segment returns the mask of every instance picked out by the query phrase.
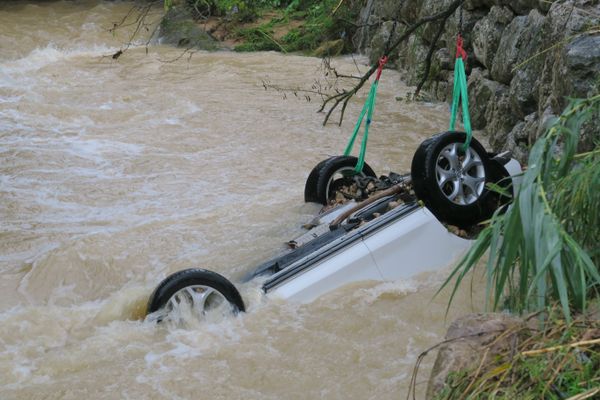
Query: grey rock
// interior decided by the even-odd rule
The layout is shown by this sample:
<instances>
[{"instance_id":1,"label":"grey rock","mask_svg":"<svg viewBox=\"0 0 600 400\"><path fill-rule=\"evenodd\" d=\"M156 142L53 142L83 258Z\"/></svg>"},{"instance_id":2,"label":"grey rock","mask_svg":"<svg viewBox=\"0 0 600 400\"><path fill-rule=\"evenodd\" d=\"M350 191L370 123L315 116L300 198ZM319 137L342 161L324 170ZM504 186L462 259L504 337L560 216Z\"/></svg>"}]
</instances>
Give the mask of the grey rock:
<instances>
[{"instance_id":1,"label":"grey rock","mask_svg":"<svg viewBox=\"0 0 600 400\"><path fill-rule=\"evenodd\" d=\"M513 157L523 163L526 163L528 154L530 147L534 142L530 139L536 136L538 130L539 124L537 113L533 113L525 117L524 121L518 123L507 136L505 147L501 150L508 150L512 152Z\"/></svg>"},{"instance_id":2,"label":"grey rock","mask_svg":"<svg viewBox=\"0 0 600 400\"><path fill-rule=\"evenodd\" d=\"M476 23L487 15L488 11L478 9L473 11L463 10L463 17L462 34L464 41L464 45L465 49L471 49L472 33ZM446 24L446 28L445 32L442 36L442 44L439 45L447 47L454 55L456 51L456 39L459 32L459 11L457 10L454 15L449 18ZM473 56L472 52L469 51L469 55Z\"/></svg>"},{"instance_id":3,"label":"grey rock","mask_svg":"<svg viewBox=\"0 0 600 400\"><path fill-rule=\"evenodd\" d=\"M586 1L580 1L566 0L568 1L554 2L550 8L547 15L552 28L551 33L551 40L571 36L576 33L584 31L586 27L597 25L600 21L600 12L597 5L589 4L585 5L592 2Z\"/></svg>"},{"instance_id":4,"label":"grey rock","mask_svg":"<svg viewBox=\"0 0 600 400\"><path fill-rule=\"evenodd\" d=\"M600 92L600 35L594 36L585 36L577 38L566 46L566 65L569 72L569 77L571 82L569 93L575 97L587 97Z\"/></svg>"},{"instance_id":5,"label":"grey rock","mask_svg":"<svg viewBox=\"0 0 600 400\"><path fill-rule=\"evenodd\" d=\"M586 152L594 150L600 143L600 124L597 123L600 119L600 112L598 112L593 116L586 122L582 126L580 139L578 147L578 152Z\"/></svg>"},{"instance_id":6,"label":"grey rock","mask_svg":"<svg viewBox=\"0 0 600 400\"><path fill-rule=\"evenodd\" d=\"M400 15L400 12L404 2L395 0L381 0L379 1L375 1L373 7L373 13L377 15L386 17L390 19L394 19L396 17ZM415 5L410 5L413 7L417 6L417 4L413 4Z\"/></svg>"},{"instance_id":7,"label":"grey rock","mask_svg":"<svg viewBox=\"0 0 600 400\"><path fill-rule=\"evenodd\" d=\"M400 16L403 20L408 21L416 21L420 14L422 5L424 0L402 0L400 6Z\"/></svg>"},{"instance_id":8,"label":"grey rock","mask_svg":"<svg viewBox=\"0 0 600 400\"><path fill-rule=\"evenodd\" d=\"M377 22L381 18L373 14L373 7L376 0L368 0L366 5L360 11L358 24L360 27L357 31L353 39L354 46L359 52L366 53L370 52L369 46L373 36L378 30Z\"/></svg>"},{"instance_id":9,"label":"grey rock","mask_svg":"<svg viewBox=\"0 0 600 400\"><path fill-rule=\"evenodd\" d=\"M412 35L407 42L406 55L405 64L411 67L407 69L406 80L409 85L415 85L420 81L422 72L425 66L425 60L429 49L417 35Z\"/></svg>"},{"instance_id":10,"label":"grey rock","mask_svg":"<svg viewBox=\"0 0 600 400\"><path fill-rule=\"evenodd\" d=\"M502 2L508 6L512 9L518 14L524 15L529 14L530 10L535 9L540 7L540 1L536 0L506 0Z\"/></svg>"},{"instance_id":11,"label":"grey rock","mask_svg":"<svg viewBox=\"0 0 600 400\"><path fill-rule=\"evenodd\" d=\"M372 64L376 62L383 55L390 40L390 36L394 27L394 21L387 21L382 24L380 28L374 36L370 44L369 59ZM399 53L402 49L402 47L394 50L390 55L390 61L395 62L399 57ZM398 37L400 32L404 30L405 28L403 24L396 24L394 32L394 37Z\"/></svg>"},{"instance_id":12,"label":"grey rock","mask_svg":"<svg viewBox=\"0 0 600 400\"><path fill-rule=\"evenodd\" d=\"M466 0L463 4L464 9L467 10L471 10L485 8L489 8L497 4L497 0Z\"/></svg>"},{"instance_id":13,"label":"grey rock","mask_svg":"<svg viewBox=\"0 0 600 400\"><path fill-rule=\"evenodd\" d=\"M452 2L452 0L425 0L421 9L419 17L422 18L428 16L433 15L447 8ZM439 21L428 24L426 24L423 29L421 35L422 39L429 45L433 41L441 23L440 21Z\"/></svg>"},{"instance_id":14,"label":"grey rock","mask_svg":"<svg viewBox=\"0 0 600 400\"><path fill-rule=\"evenodd\" d=\"M520 319L504 314L471 314L456 320L450 325L445 339L450 341L441 346L436 359L430 376L426 395L426 399L432 399L445 385L449 373L477 367L486 348L490 348L487 357L493 357L497 354L510 348L515 335L507 335L503 338L498 339L502 333L515 327L524 327L525 323Z\"/></svg>"},{"instance_id":15,"label":"grey rock","mask_svg":"<svg viewBox=\"0 0 600 400\"><path fill-rule=\"evenodd\" d=\"M453 65L454 59L450 54L447 48L441 48L435 52L433 58L434 62L438 65L440 70L453 70Z\"/></svg>"},{"instance_id":16,"label":"grey rock","mask_svg":"<svg viewBox=\"0 0 600 400\"><path fill-rule=\"evenodd\" d=\"M538 106L538 92L540 80L541 67L539 62L532 62L532 64L524 68L517 70L511 82L509 93L511 100L512 112L520 118L524 118L527 115L537 110Z\"/></svg>"},{"instance_id":17,"label":"grey rock","mask_svg":"<svg viewBox=\"0 0 600 400\"><path fill-rule=\"evenodd\" d=\"M529 146L545 132L545 124L563 111L570 97L583 97L600 92L600 35L581 34L591 27L600 25L599 0L559 0L551 2L544 0L466 0L463 4L463 35L468 56L466 66L469 77L468 85L472 123L476 129L484 129L494 150L510 149L522 160L526 157ZM448 7L454 0L366 0L371 9L368 19L370 36L365 48L372 44L371 61L375 62L382 52L391 31L390 22L381 24L382 20L397 18L409 25L419 18L436 13ZM430 80L424 87L434 98L449 101L451 97L456 40L459 29L459 10L446 21L445 30L436 46L432 61ZM421 76L426 55L439 25L431 24L423 27L398 47L396 65L404 70L404 79L410 84L416 84ZM588 148L594 140L600 140L600 123L585 124L581 148ZM398 25L398 34L406 29L405 25Z\"/></svg>"},{"instance_id":18,"label":"grey rock","mask_svg":"<svg viewBox=\"0 0 600 400\"><path fill-rule=\"evenodd\" d=\"M504 30L507 24L511 22L514 16L510 9L503 7L493 6L487 15L476 23L473 29L472 38L472 44L474 53L477 60L487 68L491 68Z\"/></svg>"},{"instance_id":19,"label":"grey rock","mask_svg":"<svg viewBox=\"0 0 600 400\"><path fill-rule=\"evenodd\" d=\"M520 63L524 61L538 50L543 39L540 34L542 26L545 20L544 16L536 10L532 10L528 16L519 16L514 18L511 23L507 26L501 39L494 60L491 72L494 79L506 84L509 84L513 76L512 70Z\"/></svg>"},{"instance_id":20,"label":"grey rock","mask_svg":"<svg viewBox=\"0 0 600 400\"><path fill-rule=\"evenodd\" d=\"M204 50L214 50L218 48L217 42L205 31L197 25L188 9L182 6L171 8L163 18L160 24L159 35L159 39L162 43L174 45L179 47L192 48L196 48Z\"/></svg>"},{"instance_id":21,"label":"grey rock","mask_svg":"<svg viewBox=\"0 0 600 400\"><path fill-rule=\"evenodd\" d=\"M436 99L439 101L447 101L449 97L449 90L450 92L449 82L445 81L438 81L437 84L435 92Z\"/></svg>"},{"instance_id":22,"label":"grey rock","mask_svg":"<svg viewBox=\"0 0 600 400\"><path fill-rule=\"evenodd\" d=\"M463 5L464 8L470 10L474 9L489 8L495 5L500 6L506 6L511 8L517 14L525 15L529 13L531 9L538 8L536 9L548 11L549 5L546 5L546 1L534 0L466 0Z\"/></svg>"},{"instance_id":23,"label":"grey rock","mask_svg":"<svg viewBox=\"0 0 600 400\"><path fill-rule=\"evenodd\" d=\"M492 80L485 78L483 71L479 68L474 68L472 71L468 81L468 92L470 101L469 108L471 118L471 122L474 129L483 129L487 125L486 114L487 109L490 107L490 101L495 100L495 94L497 91L500 84Z\"/></svg>"},{"instance_id":24,"label":"grey rock","mask_svg":"<svg viewBox=\"0 0 600 400\"><path fill-rule=\"evenodd\" d=\"M499 83L495 92L488 103L488 106L485 115L485 119L487 123L485 131L489 137L490 144L494 150L499 150L505 148L506 144L506 135L511 131L513 127L520 120L512 112L508 86Z\"/></svg>"}]
</instances>

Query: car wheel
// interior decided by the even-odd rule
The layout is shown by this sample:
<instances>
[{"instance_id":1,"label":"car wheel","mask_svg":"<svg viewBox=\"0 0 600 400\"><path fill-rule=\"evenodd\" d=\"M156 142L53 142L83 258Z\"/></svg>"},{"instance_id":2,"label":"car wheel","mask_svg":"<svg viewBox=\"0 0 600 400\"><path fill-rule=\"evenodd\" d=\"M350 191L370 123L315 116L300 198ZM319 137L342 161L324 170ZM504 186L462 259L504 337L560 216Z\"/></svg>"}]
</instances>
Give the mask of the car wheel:
<instances>
[{"instance_id":1,"label":"car wheel","mask_svg":"<svg viewBox=\"0 0 600 400\"><path fill-rule=\"evenodd\" d=\"M331 157L321 161L313 168L308 177L305 184L304 197L305 202L315 202L319 203L317 195L317 184L321 171L322 167L330 160L336 157Z\"/></svg>"},{"instance_id":2,"label":"car wheel","mask_svg":"<svg viewBox=\"0 0 600 400\"><path fill-rule=\"evenodd\" d=\"M147 314L157 313L156 319L159 323L165 319L178 319L173 316L183 310L201 319L206 317L209 313L232 314L245 311L245 306L241 296L233 284L224 277L214 272L201 269L187 269L170 275L159 284L150 297L147 307Z\"/></svg>"},{"instance_id":3,"label":"car wheel","mask_svg":"<svg viewBox=\"0 0 600 400\"><path fill-rule=\"evenodd\" d=\"M491 163L487 153L481 144L473 138L467 151L461 150L467 134L461 132L445 132L435 136L420 145L413 158L411 168L411 174L415 193L438 219L444 222L464 228L490 218L497 207L497 203L493 202L489 191L486 187L486 183L493 181Z\"/></svg>"},{"instance_id":4,"label":"car wheel","mask_svg":"<svg viewBox=\"0 0 600 400\"><path fill-rule=\"evenodd\" d=\"M343 186L352 184L356 175L355 169L358 159L353 156L334 156L320 163L314 168L306 182L305 191L305 199L308 197L311 201L326 205L334 198L335 192ZM376 177L376 173L372 169L365 161L362 172L357 175L364 177ZM308 192L311 196L306 196Z\"/></svg>"}]
</instances>

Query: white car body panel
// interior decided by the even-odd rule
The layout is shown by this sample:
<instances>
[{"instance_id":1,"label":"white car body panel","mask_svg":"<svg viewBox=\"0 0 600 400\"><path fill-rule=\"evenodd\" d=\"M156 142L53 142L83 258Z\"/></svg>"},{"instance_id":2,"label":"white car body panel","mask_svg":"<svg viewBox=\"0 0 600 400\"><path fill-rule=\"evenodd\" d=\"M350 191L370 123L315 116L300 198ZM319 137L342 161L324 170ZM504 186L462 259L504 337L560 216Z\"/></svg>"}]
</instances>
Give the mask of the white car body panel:
<instances>
[{"instance_id":1,"label":"white car body panel","mask_svg":"<svg viewBox=\"0 0 600 400\"><path fill-rule=\"evenodd\" d=\"M449 232L435 217L428 209L423 207L410 215L383 229L377 231L366 238L364 242L371 252L384 280L391 280L406 279L423 272L431 271L447 267L468 249L472 241L461 238Z\"/></svg>"},{"instance_id":2,"label":"white car body panel","mask_svg":"<svg viewBox=\"0 0 600 400\"><path fill-rule=\"evenodd\" d=\"M328 257L282 283L269 292L269 296L273 296L303 303L311 302L318 297L337 288L353 282L370 280L387 281L409 278L422 272L435 270L447 267L469 248L471 241L460 238L452 234L425 208L419 208L409 214L372 233Z\"/></svg>"},{"instance_id":3,"label":"white car body panel","mask_svg":"<svg viewBox=\"0 0 600 400\"><path fill-rule=\"evenodd\" d=\"M383 280L368 249L361 240L348 247L321 262L314 265L309 269L282 284L269 294L280 298L292 300L304 303L310 302L325 293L349 283L358 281Z\"/></svg>"}]
</instances>

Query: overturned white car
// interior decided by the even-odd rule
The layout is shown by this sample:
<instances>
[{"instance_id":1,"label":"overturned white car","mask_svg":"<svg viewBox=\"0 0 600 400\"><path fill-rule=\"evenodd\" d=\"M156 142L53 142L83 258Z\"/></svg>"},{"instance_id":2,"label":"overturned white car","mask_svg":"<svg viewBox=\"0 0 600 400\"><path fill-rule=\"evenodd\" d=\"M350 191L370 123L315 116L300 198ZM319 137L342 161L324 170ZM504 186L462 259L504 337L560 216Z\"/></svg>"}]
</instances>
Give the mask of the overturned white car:
<instances>
[{"instance_id":1,"label":"overturned white car","mask_svg":"<svg viewBox=\"0 0 600 400\"><path fill-rule=\"evenodd\" d=\"M366 280L390 281L410 277L419 273L447 267L469 248L472 241L452 233L446 225L456 226L455 232L471 227L491 216L494 211L509 202L510 198L488 188L487 184L494 183L511 193L521 171L519 163L505 154L499 155L488 153L474 138L467 150L462 149L467 135L461 132L444 132L428 139L421 144L413 157L410 174L378 178L366 163L360 173L355 172L356 158L349 156L332 157L319 163L308 176L305 187L305 200L329 205L329 210L316 217L306 234L289 243L292 248L288 253L267 261L250 271L245 280L263 278L262 290L268 295L307 303L323 294L348 283ZM147 313L159 321L170 317L178 309L185 307L201 319L211 312L245 312L245 304L239 292L231 282L217 273L203 269L187 269L170 275L159 284L149 299Z\"/></svg>"}]
</instances>

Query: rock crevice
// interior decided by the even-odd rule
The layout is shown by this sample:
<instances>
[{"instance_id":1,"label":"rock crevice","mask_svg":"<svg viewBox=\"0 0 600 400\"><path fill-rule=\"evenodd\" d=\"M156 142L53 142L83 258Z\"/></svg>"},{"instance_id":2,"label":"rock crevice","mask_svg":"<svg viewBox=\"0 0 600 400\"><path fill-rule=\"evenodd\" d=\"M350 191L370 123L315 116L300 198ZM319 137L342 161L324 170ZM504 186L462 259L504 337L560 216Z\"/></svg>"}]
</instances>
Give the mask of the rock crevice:
<instances>
[{"instance_id":1,"label":"rock crevice","mask_svg":"<svg viewBox=\"0 0 600 400\"><path fill-rule=\"evenodd\" d=\"M533 0L466 0L463 6L463 35L468 53L467 72L473 126L488 135L494 151L511 150L520 160L525 160L530 146L545 130L545 123L561 113L570 98L587 97L600 92L600 0L560 0L553 2ZM397 20L395 36L401 34L413 20L443 10L452 0L399 1L385 0L370 0L361 14L365 28L361 30L357 42L374 63L382 53L393 25L390 21ZM426 89L433 98L443 101L449 100L452 83L456 36L459 29L459 10L450 18L438 43ZM392 65L403 71L408 84L416 85L422 77L424 60L438 27L431 25L417 31L391 55ZM589 136L600 140L600 125L596 124ZM580 151L588 150L594 140L588 140L581 144Z\"/></svg>"}]
</instances>

